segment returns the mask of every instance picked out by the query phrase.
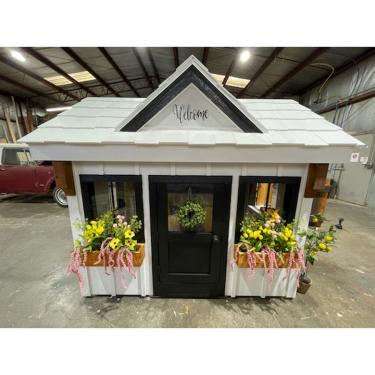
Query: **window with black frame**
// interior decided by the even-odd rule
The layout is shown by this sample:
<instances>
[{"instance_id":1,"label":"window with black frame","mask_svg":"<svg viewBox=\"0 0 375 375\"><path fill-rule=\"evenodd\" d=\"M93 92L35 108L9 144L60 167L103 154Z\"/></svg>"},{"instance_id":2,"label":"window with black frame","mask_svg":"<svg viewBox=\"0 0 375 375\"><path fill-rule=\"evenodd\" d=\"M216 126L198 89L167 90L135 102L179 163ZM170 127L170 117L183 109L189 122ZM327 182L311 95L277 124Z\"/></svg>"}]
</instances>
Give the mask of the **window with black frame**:
<instances>
[{"instance_id":1,"label":"window with black frame","mask_svg":"<svg viewBox=\"0 0 375 375\"><path fill-rule=\"evenodd\" d=\"M269 177L241 176L239 183L239 189L236 226L236 240L238 240L240 235L240 224L246 212L252 215L258 215L259 213L268 209L275 209L279 210L280 216L288 222L292 222L295 217L299 191L300 183L300 177Z\"/></svg>"},{"instance_id":2,"label":"window with black frame","mask_svg":"<svg viewBox=\"0 0 375 375\"><path fill-rule=\"evenodd\" d=\"M142 181L141 176L125 175L80 175L81 188L85 218L89 220L96 219L104 213L109 210L113 211L117 214L123 215L127 218L131 218L133 215L137 215L139 219L143 221Z\"/></svg>"}]
</instances>

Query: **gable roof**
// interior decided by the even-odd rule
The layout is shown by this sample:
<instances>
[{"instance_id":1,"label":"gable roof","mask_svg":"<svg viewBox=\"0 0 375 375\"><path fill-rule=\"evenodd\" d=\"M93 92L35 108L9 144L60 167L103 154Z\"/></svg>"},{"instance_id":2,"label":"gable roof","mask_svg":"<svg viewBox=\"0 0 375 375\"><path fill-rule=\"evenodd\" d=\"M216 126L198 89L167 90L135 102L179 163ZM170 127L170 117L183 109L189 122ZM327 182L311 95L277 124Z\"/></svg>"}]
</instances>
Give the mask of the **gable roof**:
<instances>
[{"instance_id":1,"label":"gable roof","mask_svg":"<svg viewBox=\"0 0 375 375\"><path fill-rule=\"evenodd\" d=\"M61 113L18 141L30 144L33 158L37 160L134 161L225 162L271 162L276 163L343 162L348 160L355 147L364 145L360 141L343 131L343 129L327 121L321 116L293 100L277 99L236 99L213 79L204 66L191 57L183 63L172 76L162 83L158 89L146 99L138 98L89 97L74 105L71 109ZM150 109L154 102L178 80L193 65L196 78L200 74L204 75L204 81L214 92L224 96L225 104L243 120L246 125L253 124L262 132L244 132L235 125L223 127L203 127L196 129L181 127L173 128L146 126L140 131L121 131L125 127L130 126L137 117L145 121L150 124L146 119L145 108ZM228 123L234 121L223 115ZM259 146L265 147L261 152Z\"/></svg>"},{"instance_id":2,"label":"gable roof","mask_svg":"<svg viewBox=\"0 0 375 375\"><path fill-rule=\"evenodd\" d=\"M175 72L166 80L122 123L119 128L120 131L134 132L139 130L143 126L154 116L191 84L198 88L204 94L244 132L255 133L262 133L261 124L256 124L256 120L244 109L232 94L231 94L211 76L206 67L194 56L190 56L185 62L178 67Z\"/></svg>"}]
</instances>

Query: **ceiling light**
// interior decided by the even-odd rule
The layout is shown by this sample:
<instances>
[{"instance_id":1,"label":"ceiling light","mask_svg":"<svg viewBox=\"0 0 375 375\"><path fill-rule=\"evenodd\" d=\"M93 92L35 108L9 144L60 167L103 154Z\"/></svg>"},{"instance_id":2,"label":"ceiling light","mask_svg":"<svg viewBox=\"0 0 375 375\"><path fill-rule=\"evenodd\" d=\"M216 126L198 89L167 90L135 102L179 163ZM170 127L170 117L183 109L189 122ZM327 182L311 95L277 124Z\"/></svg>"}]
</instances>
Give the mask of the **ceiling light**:
<instances>
[{"instance_id":1,"label":"ceiling light","mask_svg":"<svg viewBox=\"0 0 375 375\"><path fill-rule=\"evenodd\" d=\"M232 76L229 76L229 77L226 83L226 86L230 86L235 87L242 88L246 87L250 80ZM225 76L223 75L215 74L211 74L218 82L222 83L224 79Z\"/></svg>"},{"instance_id":2,"label":"ceiling light","mask_svg":"<svg viewBox=\"0 0 375 375\"><path fill-rule=\"evenodd\" d=\"M70 76L75 80L78 82L83 82L95 80L95 77L87 71L83 71L79 72L68 74ZM72 81L68 80L68 79L61 75L56 76L46 77L43 78L57 86L62 86L72 84Z\"/></svg>"},{"instance_id":3,"label":"ceiling light","mask_svg":"<svg viewBox=\"0 0 375 375\"><path fill-rule=\"evenodd\" d=\"M10 53L13 58L21 62L25 62L26 60L24 56L19 52L15 50L11 50Z\"/></svg>"},{"instance_id":4,"label":"ceiling light","mask_svg":"<svg viewBox=\"0 0 375 375\"><path fill-rule=\"evenodd\" d=\"M47 108L46 111L49 112L59 112L67 110L73 108L69 106L64 106L66 107L59 107Z\"/></svg>"},{"instance_id":5,"label":"ceiling light","mask_svg":"<svg viewBox=\"0 0 375 375\"><path fill-rule=\"evenodd\" d=\"M247 50L245 50L241 52L240 57L240 61L243 63L247 61L250 57L251 55L249 51Z\"/></svg>"}]
</instances>

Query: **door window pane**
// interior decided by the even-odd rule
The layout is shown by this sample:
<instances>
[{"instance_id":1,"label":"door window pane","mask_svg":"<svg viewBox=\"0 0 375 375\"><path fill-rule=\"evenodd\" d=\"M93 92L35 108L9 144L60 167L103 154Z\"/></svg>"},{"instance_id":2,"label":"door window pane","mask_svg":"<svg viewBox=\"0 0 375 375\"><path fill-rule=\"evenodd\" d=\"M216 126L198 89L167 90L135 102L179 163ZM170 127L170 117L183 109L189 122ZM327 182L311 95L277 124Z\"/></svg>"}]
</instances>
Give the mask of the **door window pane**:
<instances>
[{"instance_id":1,"label":"door window pane","mask_svg":"<svg viewBox=\"0 0 375 375\"><path fill-rule=\"evenodd\" d=\"M179 232L185 230L178 223L176 214L179 207L184 204L188 200L199 201L202 205L205 211L206 215L204 223L197 227L195 231L202 232L211 233L212 231L213 200L213 193L209 192L203 192L199 191L199 189L186 187L185 191L173 192L168 192L168 231L173 232Z\"/></svg>"}]
</instances>

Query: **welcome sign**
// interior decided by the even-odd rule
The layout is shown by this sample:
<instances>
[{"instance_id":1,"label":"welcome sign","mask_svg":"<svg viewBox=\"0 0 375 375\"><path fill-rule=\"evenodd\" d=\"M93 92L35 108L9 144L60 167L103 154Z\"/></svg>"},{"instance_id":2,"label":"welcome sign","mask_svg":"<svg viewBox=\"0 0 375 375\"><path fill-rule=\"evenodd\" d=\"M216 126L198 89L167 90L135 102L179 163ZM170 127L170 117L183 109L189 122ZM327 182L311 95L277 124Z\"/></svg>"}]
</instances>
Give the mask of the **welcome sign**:
<instances>
[{"instance_id":1,"label":"welcome sign","mask_svg":"<svg viewBox=\"0 0 375 375\"><path fill-rule=\"evenodd\" d=\"M208 119L208 109L198 109L192 108L190 104L186 105L181 105L175 104L173 107L173 114L175 115L181 125L184 121L188 121L203 120L203 121Z\"/></svg>"}]
</instances>

